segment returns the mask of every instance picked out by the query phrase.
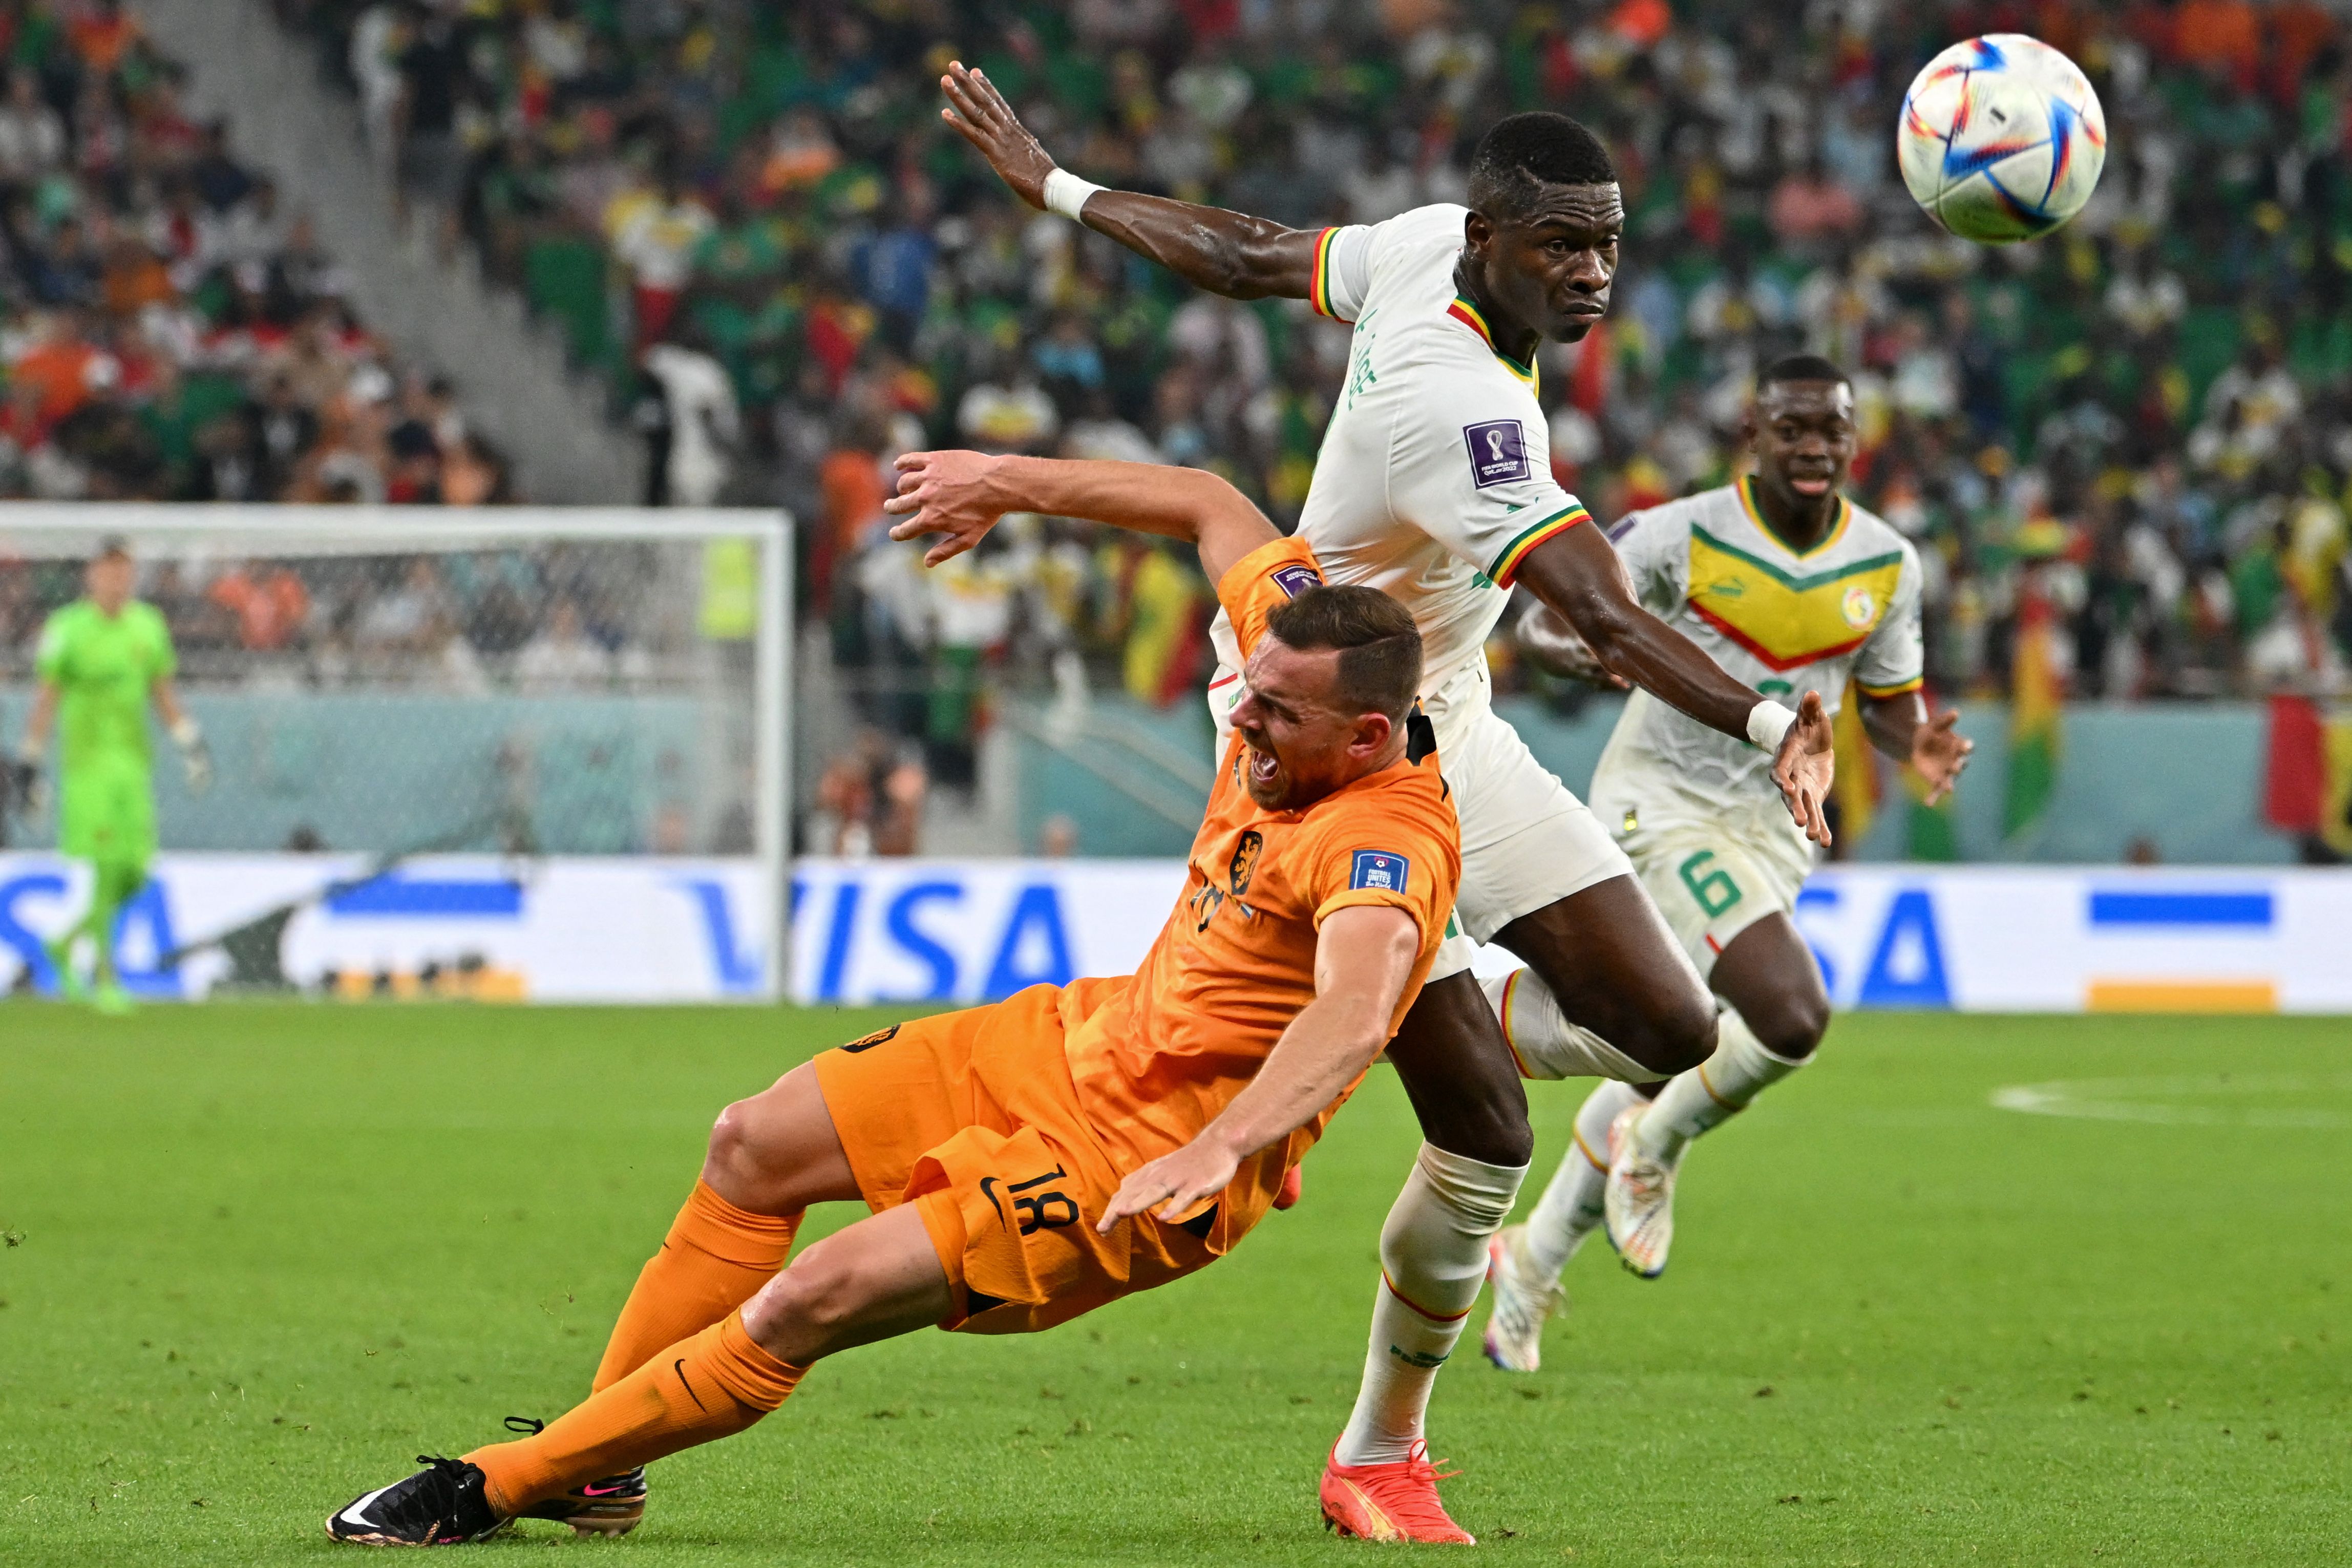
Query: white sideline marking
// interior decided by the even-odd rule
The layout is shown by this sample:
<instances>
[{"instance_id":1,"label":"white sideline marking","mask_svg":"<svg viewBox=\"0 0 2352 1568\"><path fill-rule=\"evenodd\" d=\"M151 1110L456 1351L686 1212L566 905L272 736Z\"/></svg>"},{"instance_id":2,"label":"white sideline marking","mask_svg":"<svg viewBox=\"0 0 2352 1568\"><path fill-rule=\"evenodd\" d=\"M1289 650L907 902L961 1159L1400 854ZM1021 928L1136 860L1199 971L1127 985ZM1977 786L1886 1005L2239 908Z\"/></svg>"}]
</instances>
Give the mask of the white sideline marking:
<instances>
[{"instance_id":1,"label":"white sideline marking","mask_svg":"<svg viewBox=\"0 0 2352 1568\"><path fill-rule=\"evenodd\" d=\"M2054 1081L2001 1087L1989 1097L1992 1107L2027 1114L2170 1126L2193 1125L2320 1130L2352 1128L2352 1108L2252 1106L2229 1104L2233 1098L2253 1095L2314 1096L2337 1100L2352 1095L2352 1075L2306 1076L2213 1074L2195 1076L2146 1076Z\"/></svg>"}]
</instances>

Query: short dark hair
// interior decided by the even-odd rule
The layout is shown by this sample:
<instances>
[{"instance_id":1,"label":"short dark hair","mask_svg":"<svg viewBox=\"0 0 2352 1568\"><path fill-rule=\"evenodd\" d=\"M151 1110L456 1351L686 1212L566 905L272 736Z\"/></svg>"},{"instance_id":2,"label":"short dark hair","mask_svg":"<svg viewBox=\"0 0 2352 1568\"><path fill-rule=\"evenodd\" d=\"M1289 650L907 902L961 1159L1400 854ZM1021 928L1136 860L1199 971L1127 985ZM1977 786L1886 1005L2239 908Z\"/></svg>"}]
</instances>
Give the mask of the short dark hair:
<instances>
[{"instance_id":1,"label":"short dark hair","mask_svg":"<svg viewBox=\"0 0 2352 1568\"><path fill-rule=\"evenodd\" d=\"M1423 656L1421 637L1409 611L1381 590L1361 585L1323 585L1310 588L1270 613L1267 632L1297 651L1338 650L1339 695L1360 711L1379 711L1402 727L1418 694Z\"/></svg>"},{"instance_id":2,"label":"short dark hair","mask_svg":"<svg viewBox=\"0 0 2352 1568\"><path fill-rule=\"evenodd\" d=\"M1832 362L1819 354L1799 353L1781 357L1769 363L1758 377L1757 389L1759 394L1771 384L1797 382L1822 382L1852 385L1849 377Z\"/></svg>"},{"instance_id":3,"label":"short dark hair","mask_svg":"<svg viewBox=\"0 0 2352 1568\"><path fill-rule=\"evenodd\" d=\"M121 534L110 534L100 537L91 557L93 563L114 558L129 559L131 554L128 539Z\"/></svg>"},{"instance_id":4,"label":"short dark hair","mask_svg":"<svg viewBox=\"0 0 2352 1568\"><path fill-rule=\"evenodd\" d=\"M1608 184L1619 180L1613 163L1600 138L1583 124L1564 115L1547 111L1530 111L1507 117L1491 127L1479 141L1472 157L1468 180L1469 206L1489 217L1514 216L1530 205L1545 185Z\"/></svg>"}]
</instances>

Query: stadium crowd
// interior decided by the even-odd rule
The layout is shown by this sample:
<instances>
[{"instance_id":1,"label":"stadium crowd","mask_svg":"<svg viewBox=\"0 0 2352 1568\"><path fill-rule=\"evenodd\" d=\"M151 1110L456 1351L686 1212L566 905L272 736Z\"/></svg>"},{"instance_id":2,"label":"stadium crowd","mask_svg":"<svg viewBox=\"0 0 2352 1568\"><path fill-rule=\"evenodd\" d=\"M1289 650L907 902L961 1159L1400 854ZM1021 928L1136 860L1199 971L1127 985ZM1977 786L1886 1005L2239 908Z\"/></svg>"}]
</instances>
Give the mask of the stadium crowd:
<instances>
[{"instance_id":1,"label":"stadium crowd","mask_svg":"<svg viewBox=\"0 0 2352 1568\"><path fill-rule=\"evenodd\" d=\"M2351 61L2338 15L2315 0L1962 0L1920 6L1821 3L1774 16L1722 0L1596 0L1536 7L1436 0L1079 0L1071 5L828 0L780 7L728 0L276 0L289 22L315 30L416 184L443 198L489 258L555 310L555 261L594 246L613 304L612 363L662 342L715 358L746 413L737 495L775 489L813 528L805 583L903 731L944 735L971 723L989 660L1048 668L1069 647L1111 663L1139 692L1170 695L1196 679L1206 593L1177 560L1095 545L1043 522L959 576L919 579L876 526L889 457L939 442L1196 463L1223 471L1285 520L1297 514L1346 338L1297 307L1198 299L1106 242L1020 209L937 121L936 76L951 54L982 64L1063 162L1093 180L1169 192L1301 224L1377 220L1419 202L1459 198L1468 143L1502 112L1551 106L1592 122L1618 156L1632 223L1612 321L1578 353L1545 355L1554 461L1604 519L1725 478L1742 395L1763 359L1810 346L1854 370L1866 429L1857 493L1920 542L1930 568L1931 679L1953 695L2005 688L2022 599L2056 607L2058 664L2078 696L2187 696L2341 682L2352 622L2345 575L2345 491L2352 468ZM1890 157L1896 104L1916 66L1948 39L1992 30L2032 31L2078 58L2101 89L2115 149L2093 207L2051 240L1996 250L1943 238L1906 199Z\"/></svg>"},{"instance_id":2,"label":"stadium crowd","mask_svg":"<svg viewBox=\"0 0 2352 1568\"><path fill-rule=\"evenodd\" d=\"M505 462L465 426L448 385L408 366L353 316L341 275L306 216L284 204L271 181L232 155L225 121L198 122L183 106L184 71L153 47L119 0L0 0L0 356L7 383L0 417L0 496L106 500L488 502L506 497Z\"/></svg>"},{"instance_id":3,"label":"stadium crowd","mask_svg":"<svg viewBox=\"0 0 2352 1568\"><path fill-rule=\"evenodd\" d=\"M507 460L468 423L450 383L409 363L354 316L342 275L305 215L289 208L268 177L234 157L224 121L198 122L184 107L184 70L155 47L119 0L0 0L0 499L484 504L512 500ZM624 551L530 547L458 557L383 556L244 561L209 551L147 563L140 591L164 610L190 673L199 679L395 682L455 689L635 687L653 678L656 633L641 601L645 563ZM79 590L70 563L0 563L0 669L23 674L44 616Z\"/></svg>"}]
</instances>

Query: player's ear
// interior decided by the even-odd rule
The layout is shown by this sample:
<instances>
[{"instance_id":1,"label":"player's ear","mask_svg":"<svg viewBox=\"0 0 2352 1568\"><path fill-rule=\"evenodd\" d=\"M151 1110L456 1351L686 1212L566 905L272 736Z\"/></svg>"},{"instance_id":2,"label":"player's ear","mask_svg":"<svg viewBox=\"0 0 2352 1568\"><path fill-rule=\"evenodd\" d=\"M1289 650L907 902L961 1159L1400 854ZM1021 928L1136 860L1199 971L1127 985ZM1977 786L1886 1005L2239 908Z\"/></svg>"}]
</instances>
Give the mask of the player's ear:
<instances>
[{"instance_id":1,"label":"player's ear","mask_svg":"<svg viewBox=\"0 0 2352 1568\"><path fill-rule=\"evenodd\" d=\"M1395 729L1394 723L1387 714L1374 710L1360 715L1350 740L1350 751L1367 758L1377 755L1387 744Z\"/></svg>"},{"instance_id":2,"label":"player's ear","mask_svg":"<svg viewBox=\"0 0 2352 1568\"><path fill-rule=\"evenodd\" d=\"M1474 256L1483 258L1493 239L1495 228L1491 220L1479 212L1473 210L1466 214L1465 230L1465 248Z\"/></svg>"}]
</instances>

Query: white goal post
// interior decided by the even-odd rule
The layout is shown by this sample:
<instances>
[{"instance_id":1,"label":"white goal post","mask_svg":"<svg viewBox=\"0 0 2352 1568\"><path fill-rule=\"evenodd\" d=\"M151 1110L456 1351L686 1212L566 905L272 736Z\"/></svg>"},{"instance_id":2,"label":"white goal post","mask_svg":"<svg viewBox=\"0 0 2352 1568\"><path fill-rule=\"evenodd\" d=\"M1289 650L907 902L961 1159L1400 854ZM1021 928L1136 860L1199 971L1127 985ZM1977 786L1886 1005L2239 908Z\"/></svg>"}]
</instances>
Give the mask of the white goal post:
<instances>
[{"instance_id":1,"label":"white goal post","mask_svg":"<svg viewBox=\"0 0 2352 1568\"><path fill-rule=\"evenodd\" d=\"M162 611L177 649L177 686L214 755L212 787L193 792L160 728L151 726L159 850L146 910L120 922L125 980L161 994L193 996L239 987L345 996L429 994L570 1000L768 999L784 995L790 856L793 529L782 511L743 510L379 507L0 503L0 760L17 756L36 689L35 648L48 615L81 594L84 565L109 538L127 544L138 572L134 595ZM58 790L0 790L0 993L47 990L56 978L41 947L68 922L82 893L79 871L58 849ZM67 736L44 757L46 782L73 787Z\"/></svg>"}]
</instances>

